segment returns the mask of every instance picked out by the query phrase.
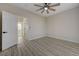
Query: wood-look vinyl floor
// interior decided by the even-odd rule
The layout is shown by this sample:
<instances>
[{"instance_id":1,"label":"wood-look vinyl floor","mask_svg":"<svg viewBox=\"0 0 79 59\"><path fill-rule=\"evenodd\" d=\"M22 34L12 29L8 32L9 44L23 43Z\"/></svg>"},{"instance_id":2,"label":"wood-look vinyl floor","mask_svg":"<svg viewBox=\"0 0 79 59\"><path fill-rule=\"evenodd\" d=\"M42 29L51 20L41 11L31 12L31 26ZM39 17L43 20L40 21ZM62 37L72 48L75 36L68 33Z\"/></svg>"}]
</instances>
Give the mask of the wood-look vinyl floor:
<instances>
[{"instance_id":1,"label":"wood-look vinyl floor","mask_svg":"<svg viewBox=\"0 0 79 59\"><path fill-rule=\"evenodd\" d=\"M46 37L42 37L44 38L41 38L29 41L25 41L25 40L21 43L12 47L1 52L0 51L0 56L79 56L79 44L77 43L70 42L66 41L53 38Z\"/></svg>"}]
</instances>

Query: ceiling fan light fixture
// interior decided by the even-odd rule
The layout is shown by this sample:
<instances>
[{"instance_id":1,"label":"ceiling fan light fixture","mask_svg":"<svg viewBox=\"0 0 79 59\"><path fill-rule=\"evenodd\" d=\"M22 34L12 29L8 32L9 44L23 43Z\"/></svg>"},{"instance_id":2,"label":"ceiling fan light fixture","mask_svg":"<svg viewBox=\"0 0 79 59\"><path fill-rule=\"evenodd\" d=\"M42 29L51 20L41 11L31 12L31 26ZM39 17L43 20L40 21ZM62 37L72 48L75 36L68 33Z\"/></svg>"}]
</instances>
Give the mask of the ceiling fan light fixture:
<instances>
[{"instance_id":1,"label":"ceiling fan light fixture","mask_svg":"<svg viewBox=\"0 0 79 59\"><path fill-rule=\"evenodd\" d=\"M40 11L38 10L43 10L41 12L42 14L45 10L46 11L48 15L49 11L55 11L55 9L51 7L61 6L60 5L60 3L53 4L53 5L50 3L44 3L43 6L35 4L34 6L40 7L41 8L37 10Z\"/></svg>"},{"instance_id":2,"label":"ceiling fan light fixture","mask_svg":"<svg viewBox=\"0 0 79 59\"><path fill-rule=\"evenodd\" d=\"M48 8L46 7L43 9L48 10Z\"/></svg>"}]
</instances>

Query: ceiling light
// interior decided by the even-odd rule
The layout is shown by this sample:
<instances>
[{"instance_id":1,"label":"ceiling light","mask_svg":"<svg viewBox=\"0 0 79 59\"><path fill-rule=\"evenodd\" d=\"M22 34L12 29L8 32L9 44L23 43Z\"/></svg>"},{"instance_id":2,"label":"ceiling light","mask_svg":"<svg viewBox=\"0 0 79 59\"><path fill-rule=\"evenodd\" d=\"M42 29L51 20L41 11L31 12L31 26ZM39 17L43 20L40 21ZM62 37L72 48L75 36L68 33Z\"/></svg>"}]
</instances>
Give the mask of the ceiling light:
<instances>
[{"instance_id":1,"label":"ceiling light","mask_svg":"<svg viewBox=\"0 0 79 59\"><path fill-rule=\"evenodd\" d=\"M43 9L48 10L48 8L46 7Z\"/></svg>"}]
</instances>

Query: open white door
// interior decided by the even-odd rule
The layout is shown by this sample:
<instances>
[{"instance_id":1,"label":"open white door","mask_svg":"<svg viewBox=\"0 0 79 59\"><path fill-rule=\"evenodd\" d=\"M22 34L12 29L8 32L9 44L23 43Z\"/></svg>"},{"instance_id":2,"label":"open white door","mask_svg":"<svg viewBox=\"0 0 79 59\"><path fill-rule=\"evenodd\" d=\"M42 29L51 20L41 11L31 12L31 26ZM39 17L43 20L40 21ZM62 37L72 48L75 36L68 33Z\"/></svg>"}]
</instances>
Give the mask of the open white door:
<instances>
[{"instance_id":1,"label":"open white door","mask_svg":"<svg viewBox=\"0 0 79 59\"><path fill-rule=\"evenodd\" d=\"M6 49L16 44L17 44L17 39L18 41L17 36L18 38L17 33L17 16L13 14L3 11L2 14L2 50Z\"/></svg>"}]
</instances>

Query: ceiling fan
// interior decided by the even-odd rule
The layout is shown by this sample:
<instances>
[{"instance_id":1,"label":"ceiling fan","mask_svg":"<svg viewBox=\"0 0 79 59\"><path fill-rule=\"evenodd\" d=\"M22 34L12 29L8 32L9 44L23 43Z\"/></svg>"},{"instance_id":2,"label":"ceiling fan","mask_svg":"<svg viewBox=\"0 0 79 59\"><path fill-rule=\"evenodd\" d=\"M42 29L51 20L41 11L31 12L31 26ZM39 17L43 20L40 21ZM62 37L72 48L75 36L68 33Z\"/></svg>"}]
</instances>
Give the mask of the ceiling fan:
<instances>
[{"instance_id":1,"label":"ceiling fan","mask_svg":"<svg viewBox=\"0 0 79 59\"><path fill-rule=\"evenodd\" d=\"M42 10L41 13L45 13L43 12L46 11L48 15L50 9L50 11L55 11L57 10L51 7L61 6L60 5L60 3L53 4L53 5L50 3L45 3L42 5L34 4L34 6L41 7L35 11L39 11Z\"/></svg>"}]
</instances>

